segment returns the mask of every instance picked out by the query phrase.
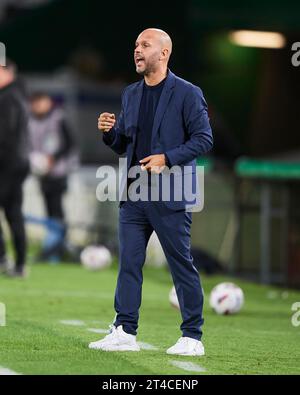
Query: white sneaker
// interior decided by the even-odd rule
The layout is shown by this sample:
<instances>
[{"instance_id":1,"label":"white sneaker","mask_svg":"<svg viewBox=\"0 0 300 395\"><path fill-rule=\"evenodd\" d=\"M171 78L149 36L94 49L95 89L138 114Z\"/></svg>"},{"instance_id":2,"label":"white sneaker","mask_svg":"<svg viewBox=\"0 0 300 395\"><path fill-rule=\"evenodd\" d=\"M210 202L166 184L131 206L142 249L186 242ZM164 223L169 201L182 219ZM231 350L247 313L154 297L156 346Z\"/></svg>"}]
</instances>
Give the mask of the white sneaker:
<instances>
[{"instance_id":1,"label":"white sneaker","mask_svg":"<svg viewBox=\"0 0 300 395\"><path fill-rule=\"evenodd\" d=\"M123 331L122 325L120 325L116 328L113 324L111 327L111 332L101 340L94 342L89 343L89 349L94 349L108 351L140 351L140 348L136 341L136 336L127 333Z\"/></svg>"},{"instance_id":2,"label":"white sneaker","mask_svg":"<svg viewBox=\"0 0 300 395\"><path fill-rule=\"evenodd\" d=\"M181 337L174 346L170 347L166 352L168 354L178 355L193 356L201 356L205 355L204 347L201 341L188 337Z\"/></svg>"}]
</instances>

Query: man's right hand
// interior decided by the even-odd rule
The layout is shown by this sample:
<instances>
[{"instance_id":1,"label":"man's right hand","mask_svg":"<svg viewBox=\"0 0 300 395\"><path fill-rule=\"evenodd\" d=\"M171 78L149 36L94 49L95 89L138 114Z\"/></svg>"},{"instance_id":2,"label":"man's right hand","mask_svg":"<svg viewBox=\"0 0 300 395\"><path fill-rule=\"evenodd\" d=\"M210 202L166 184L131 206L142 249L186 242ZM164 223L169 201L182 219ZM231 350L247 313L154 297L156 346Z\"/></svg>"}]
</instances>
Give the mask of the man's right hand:
<instances>
[{"instance_id":1,"label":"man's right hand","mask_svg":"<svg viewBox=\"0 0 300 395\"><path fill-rule=\"evenodd\" d=\"M105 113L101 113L98 119L98 129L103 132L107 132L111 130L111 129L114 125L116 121L115 116L115 114L111 113L103 112Z\"/></svg>"}]
</instances>

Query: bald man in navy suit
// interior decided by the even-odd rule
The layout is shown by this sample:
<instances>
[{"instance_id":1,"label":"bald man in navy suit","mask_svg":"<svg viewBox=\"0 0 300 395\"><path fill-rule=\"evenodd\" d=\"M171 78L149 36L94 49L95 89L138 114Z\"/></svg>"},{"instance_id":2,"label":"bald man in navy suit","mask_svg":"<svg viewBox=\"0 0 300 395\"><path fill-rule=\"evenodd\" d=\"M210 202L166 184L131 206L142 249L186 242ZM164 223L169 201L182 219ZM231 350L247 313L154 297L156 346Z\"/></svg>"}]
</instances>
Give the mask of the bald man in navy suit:
<instances>
[{"instance_id":1,"label":"bald man in navy suit","mask_svg":"<svg viewBox=\"0 0 300 395\"><path fill-rule=\"evenodd\" d=\"M137 73L143 76L142 80L126 87L123 93L121 112L117 120L114 114L103 112L98 119L98 128L103 134L103 142L120 155L126 154L127 166L120 192L119 234L120 250L120 258L118 278L115 296L115 304L116 316L110 332L104 339L90 343L89 348L107 351L140 351L139 345L136 340L143 279L142 270L145 259L147 243L154 230L157 234L168 262L178 297L182 318L181 330L183 336L166 352L170 354L198 356L204 355L204 347L201 341L203 319L202 315L203 303L203 294L198 272L194 266L191 251L190 232L192 221L192 208L197 205L199 190L196 168L196 158L212 149L213 139L207 111L207 106L201 90L196 86L178 77L167 67L172 50L172 41L167 33L159 29L150 28L143 31L138 37L135 44L134 59ZM140 181L140 187L148 186L147 199L132 198L136 181ZM169 182L170 192L165 199L160 188L167 178ZM146 177L135 177L129 176L131 169L138 167ZM159 190L155 199L151 199L151 190ZM178 200L178 191L182 197Z\"/></svg>"}]
</instances>

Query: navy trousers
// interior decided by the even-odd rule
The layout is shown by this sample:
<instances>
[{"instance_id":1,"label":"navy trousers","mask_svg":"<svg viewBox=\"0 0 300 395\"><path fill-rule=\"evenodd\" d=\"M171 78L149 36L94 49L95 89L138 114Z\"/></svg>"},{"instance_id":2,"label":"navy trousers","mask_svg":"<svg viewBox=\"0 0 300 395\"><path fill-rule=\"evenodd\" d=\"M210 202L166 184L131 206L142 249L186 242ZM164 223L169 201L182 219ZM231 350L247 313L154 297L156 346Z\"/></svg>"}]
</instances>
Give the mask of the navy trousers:
<instances>
[{"instance_id":1,"label":"navy trousers","mask_svg":"<svg viewBox=\"0 0 300 395\"><path fill-rule=\"evenodd\" d=\"M146 255L146 247L153 230L156 232L166 256L178 297L182 319L181 329L182 335L200 340L202 335L201 327L203 323L202 313L203 307L203 295L198 272L193 264L193 259L190 252L190 231L193 214L184 210L176 211L169 209L161 202L147 201L141 201L133 202L129 200L121 204L119 216L119 237L120 253L119 270L114 305L116 313L115 326L122 325L125 332L136 335L138 326L139 310L141 304L143 276L142 271Z\"/></svg>"}]
</instances>

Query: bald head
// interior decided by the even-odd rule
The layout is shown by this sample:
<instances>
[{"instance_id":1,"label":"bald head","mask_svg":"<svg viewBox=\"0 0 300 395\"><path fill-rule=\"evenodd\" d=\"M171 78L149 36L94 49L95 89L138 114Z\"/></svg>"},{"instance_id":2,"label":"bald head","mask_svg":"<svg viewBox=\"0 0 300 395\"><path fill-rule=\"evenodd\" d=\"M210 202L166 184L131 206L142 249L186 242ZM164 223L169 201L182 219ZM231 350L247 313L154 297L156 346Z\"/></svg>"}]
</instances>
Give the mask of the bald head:
<instances>
[{"instance_id":1,"label":"bald head","mask_svg":"<svg viewBox=\"0 0 300 395\"><path fill-rule=\"evenodd\" d=\"M149 29L145 29L142 33L140 33L139 37L144 36L152 37L160 43L162 51L165 48L168 52L168 58L170 57L172 50L172 41L169 35L164 31L160 29L156 28L147 28Z\"/></svg>"},{"instance_id":2,"label":"bald head","mask_svg":"<svg viewBox=\"0 0 300 395\"><path fill-rule=\"evenodd\" d=\"M134 54L136 66L136 71L140 74L147 76L147 75L159 72L164 74L166 70L172 50L172 42L170 36L164 31L160 29L154 28L148 28L139 34L135 44L135 49Z\"/></svg>"}]
</instances>

